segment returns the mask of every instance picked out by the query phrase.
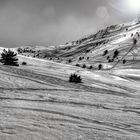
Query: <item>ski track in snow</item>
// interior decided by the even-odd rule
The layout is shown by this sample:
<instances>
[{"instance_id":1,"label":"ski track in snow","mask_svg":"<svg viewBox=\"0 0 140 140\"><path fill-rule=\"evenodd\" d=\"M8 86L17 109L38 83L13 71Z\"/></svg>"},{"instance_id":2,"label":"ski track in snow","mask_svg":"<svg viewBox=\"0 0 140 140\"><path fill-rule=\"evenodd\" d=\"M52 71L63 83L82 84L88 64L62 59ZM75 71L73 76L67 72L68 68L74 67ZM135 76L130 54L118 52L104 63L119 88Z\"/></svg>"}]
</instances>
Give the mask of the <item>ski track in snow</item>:
<instances>
[{"instance_id":1,"label":"ski track in snow","mask_svg":"<svg viewBox=\"0 0 140 140\"><path fill-rule=\"evenodd\" d=\"M115 71L107 72L101 72L95 71L93 74L92 72L80 69L78 72L83 78L83 83L79 84L72 84L68 82L68 77L71 72L77 72L77 68L76 67L60 64L52 65L52 62L44 61L39 63L35 60L31 61L30 58L24 57L25 61L29 62L29 66L22 66L18 68L7 66L0 66L0 78L1 76L0 85L1 85L0 90L1 91L0 98L0 135L2 140L24 139L59 140L57 139L64 140L68 139L77 140L89 140L93 139L100 140L107 139L114 140L118 139L127 140L140 140L140 129L139 125L140 119L140 95L139 97L140 88L138 87L139 81L130 81L126 74L133 73L129 70L124 73L120 70L117 75ZM131 86L132 82L136 82L135 86ZM38 68L35 63L35 61L38 65ZM136 70L138 74L140 71Z\"/></svg>"}]
</instances>

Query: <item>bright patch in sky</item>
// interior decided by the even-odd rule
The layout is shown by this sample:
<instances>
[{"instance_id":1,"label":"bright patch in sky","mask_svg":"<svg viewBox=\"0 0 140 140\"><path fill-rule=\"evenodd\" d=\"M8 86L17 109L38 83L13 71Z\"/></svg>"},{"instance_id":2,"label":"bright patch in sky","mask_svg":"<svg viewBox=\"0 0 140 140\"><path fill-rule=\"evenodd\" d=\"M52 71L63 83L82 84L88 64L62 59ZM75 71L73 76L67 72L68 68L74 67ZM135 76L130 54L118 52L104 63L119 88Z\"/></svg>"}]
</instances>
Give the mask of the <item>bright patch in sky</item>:
<instances>
[{"instance_id":1,"label":"bright patch in sky","mask_svg":"<svg viewBox=\"0 0 140 140\"><path fill-rule=\"evenodd\" d=\"M140 0L129 0L129 5L132 9L137 11L140 7Z\"/></svg>"}]
</instances>

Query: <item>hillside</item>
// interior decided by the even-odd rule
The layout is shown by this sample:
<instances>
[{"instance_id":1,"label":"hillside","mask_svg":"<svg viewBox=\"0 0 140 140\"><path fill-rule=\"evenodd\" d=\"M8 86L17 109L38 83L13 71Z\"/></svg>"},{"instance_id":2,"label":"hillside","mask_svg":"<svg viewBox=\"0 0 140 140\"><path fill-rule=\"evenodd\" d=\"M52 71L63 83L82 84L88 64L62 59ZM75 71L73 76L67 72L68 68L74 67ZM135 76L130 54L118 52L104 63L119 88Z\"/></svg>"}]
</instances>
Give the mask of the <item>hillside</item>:
<instances>
[{"instance_id":1,"label":"hillside","mask_svg":"<svg viewBox=\"0 0 140 140\"><path fill-rule=\"evenodd\" d=\"M95 34L89 36L76 41L71 42L73 43L68 43L65 45L61 45L57 47L52 47L46 48L39 50L34 49L36 48L28 47L22 49L25 51L21 51L23 55L46 59L48 60L52 60L56 62L65 63L73 65L77 65L83 67L84 63L85 64L87 68L91 67L95 70L96 69L98 69L99 64L102 64L103 69L111 69L115 67L126 66L132 65L133 62L139 60L139 48L140 40L139 42L140 32L140 23L135 22L131 22L133 23L125 24L115 25L108 27L105 29L101 30ZM114 53L117 49L118 54L114 59ZM125 65L123 65L123 61L125 61ZM136 39L136 43L134 42Z\"/></svg>"},{"instance_id":2,"label":"hillside","mask_svg":"<svg viewBox=\"0 0 140 140\"><path fill-rule=\"evenodd\" d=\"M0 63L0 134L0 140L49 140L140 140L140 72L139 49L139 36L140 24L136 23L128 23L109 27L99 32L95 35L92 35L81 40L81 39L71 43L57 47L51 47L47 48L43 47L33 47L27 46L21 48L17 56L19 60L20 67L5 66ZM82 83L76 84L68 82L71 73L76 73L82 77ZM107 57L112 58L116 50L119 52L112 62L108 63ZM81 68L84 63L87 67L92 66L90 70L86 68ZM98 70L99 63L103 65L102 69ZM27 65L21 65L23 61L27 63ZM0 53L5 48L0 47ZM105 56L104 52L105 50L109 50ZM11 50L16 51L17 47ZM75 66L77 64L81 65L79 67ZM83 58L79 61L79 57ZM123 63L125 58L126 63Z\"/></svg>"}]
</instances>

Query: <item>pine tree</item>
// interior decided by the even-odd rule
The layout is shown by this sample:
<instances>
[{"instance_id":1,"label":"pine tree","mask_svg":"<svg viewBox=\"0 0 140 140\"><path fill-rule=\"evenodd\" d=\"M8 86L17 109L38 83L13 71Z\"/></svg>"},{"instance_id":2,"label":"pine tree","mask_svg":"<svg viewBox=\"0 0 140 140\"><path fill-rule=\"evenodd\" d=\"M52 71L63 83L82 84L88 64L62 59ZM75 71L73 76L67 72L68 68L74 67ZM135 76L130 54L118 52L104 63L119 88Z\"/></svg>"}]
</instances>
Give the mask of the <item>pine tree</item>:
<instances>
[{"instance_id":1,"label":"pine tree","mask_svg":"<svg viewBox=\"0 0 140 140\"><path fill-rule=\"evenodd\" d=\"M98 66L98 70L101 70L102 68L102 64L99 64Z\"/></svg>"},{"instance_id":2,"label":"pine tree","mask_svg":"<svg viewBox=\"0 0 140 140\"><path fill-rule=\"evenodd\" d=\"M125 58L123 61L123 64L127 63L126 62Z\"/></svg>"},{"instance_id":3,"label":"pine tree","mask_svg":"<svg viewBox=\"0 0 140 140\"><path fill-rule=\"evenodd\" d=\"M18 66L20 66L18 64L18 60L16 56L17 56L17 54L10 50L7 51L4 49L1 55L1 63L3 63L5 65Z\"/></svg>"},{"instance_id":4,"label":"pine tree","mask_svg":"<svg viewBox=\"0 0 140 140\"><path fill-rule=\"evenodd\" d=\"M115 50L113 58L116 58L118 56L119 52L118 50Z\"/></svg>"},{"instance_id":5,"label":"pine tree","mask_svg":"<svg viewBox=\"0 0 140 140\"><path fill-rule=\"evenodd\" d=\"M69 78L69 82L74 83L81 83L82 82L82 78L76 74L71 74Z\"/></svg>"},{"instance_id":6,"label":"pine tree","mask_svg":"<svg viewBox=\"0 0 140 140\"><path fill-rule=\"evenodd\" d=\"M103 54L103 56L106 56L108 54L108 50L105 50Z\"/></svg>"}]
</instances>

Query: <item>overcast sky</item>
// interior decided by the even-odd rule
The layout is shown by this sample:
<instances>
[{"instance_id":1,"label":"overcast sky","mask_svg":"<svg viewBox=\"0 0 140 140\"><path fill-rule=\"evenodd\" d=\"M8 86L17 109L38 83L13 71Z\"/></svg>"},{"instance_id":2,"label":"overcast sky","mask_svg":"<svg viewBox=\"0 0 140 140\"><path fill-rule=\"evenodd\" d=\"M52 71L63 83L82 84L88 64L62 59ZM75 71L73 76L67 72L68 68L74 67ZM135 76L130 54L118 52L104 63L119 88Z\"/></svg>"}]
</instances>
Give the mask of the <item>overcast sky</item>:
<instances>
[{"instance_id":1,"label":"overcast sky","mask_svg":"<svg viewBox=\"0 0 140 140\"><path fill-rule=\"evenodd\" d=\"M51 45L62 44L68 41L75 40L83 36L88 34L95 33L98 29L103 28L109 25L129 21L134 18L134 14L130 13L125 4L122 1L124 0L0 0L0 46L10 47L22 45L32 45L30 44L46 45L44 46Z\"/></svg>"}]
</instances>

